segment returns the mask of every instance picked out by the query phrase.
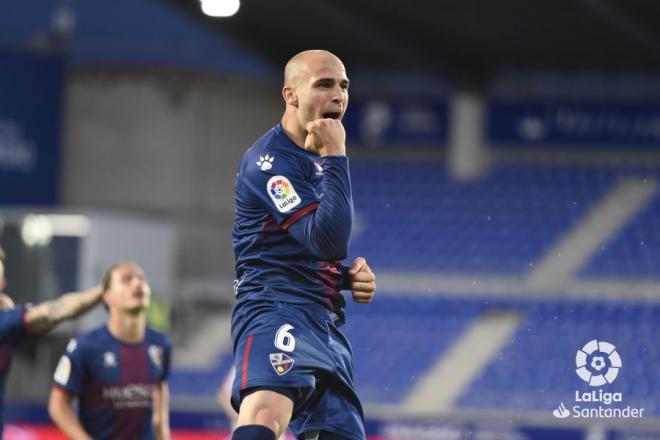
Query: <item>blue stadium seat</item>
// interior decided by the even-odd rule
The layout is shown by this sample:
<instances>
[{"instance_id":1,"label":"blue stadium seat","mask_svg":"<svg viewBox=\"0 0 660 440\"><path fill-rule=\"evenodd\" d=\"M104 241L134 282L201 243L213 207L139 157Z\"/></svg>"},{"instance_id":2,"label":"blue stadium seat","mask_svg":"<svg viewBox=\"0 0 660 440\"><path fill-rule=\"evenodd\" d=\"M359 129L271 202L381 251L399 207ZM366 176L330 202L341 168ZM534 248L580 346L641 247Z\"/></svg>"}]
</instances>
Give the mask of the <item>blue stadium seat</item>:
<instances>
[{"instance_id":1,"label":"blue stadium seat","mask_svg":"<svg viewBox=\"0 0 660 440\"><path fill-rule=\"evenodd\" d=\"M383 269L434 271L466 273L495 273L505 275L524 275L552 244L589 210L616 181L616 170L584 167L532 167L520 165L497 166L490 174L475 182L464 183L451 179L441 164L353 162L352 167L354 199L359 222L351 244L351 255L369 254L374 266Z\"/></svg>"},{"instance_id":2,"label":"blue stadium seat","mask_svg":"<svg viewBox=\"0 0 660 440\"><path fill-rule=\"evenodd\" d=\"M613 278L660 279L660 195L654 198L647 206L606 243L603 247L580 272L579 276L586 278Z\"/></svg>"}]
</instances>

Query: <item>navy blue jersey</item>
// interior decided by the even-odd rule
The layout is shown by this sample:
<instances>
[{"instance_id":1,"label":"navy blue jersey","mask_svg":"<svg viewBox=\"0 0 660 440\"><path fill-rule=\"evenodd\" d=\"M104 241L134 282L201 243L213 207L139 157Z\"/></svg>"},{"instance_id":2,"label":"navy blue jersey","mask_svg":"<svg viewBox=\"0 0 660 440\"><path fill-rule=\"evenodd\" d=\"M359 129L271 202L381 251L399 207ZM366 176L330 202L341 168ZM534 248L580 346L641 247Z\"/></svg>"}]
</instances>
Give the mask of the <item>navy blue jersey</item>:
<instances>
[{"instance_id":1,"label":"navy blue jersey","mask_svg":"<svg viewBox=\"0 0 660 440\"><path fill-rule=\"evenodd\" d=\"M84 429L95 439L153 439L154 435L152 423L153 391L158 384L167 379L169 372L171 344L168 337L151 329L147 329L144 341L137 343L125 343L116 339L105 325L70 340L54 374L55 386L79 398L79 418Z\"/></svg>"},{"instance_id":2,"label":"navy blue jersey","mask_svg":"<svg viewBox=\"0 0 660 440\"><path fill-rule=\"evenodd\" d=\"M3 423L3 415L5 384L11 362L12 352L15 347L23 338L27 333L27 325L24 320L26 310L25 307L18 307L13 309L0 311L0 438L2 437Z\"/></svg>"},{"instance_id":3,"label":"navy blue jersey","mask_svg":"<svg viewBox=\"0 0 660 440\"><path fill-rule=\"evenodd\" d=\"M346 257L352 219L352 198L347 156L322 157L297 146L284 132L281 125L277 125L256 142L245 154L240 162L236 184L236 219L233 232L233 243L236 265L235 292L239 303L250 300L281 301L291 303L320 303L337 312L341 312L344 300L340 293L344 279L340 260Z\"/></svg>"}]
</instances>

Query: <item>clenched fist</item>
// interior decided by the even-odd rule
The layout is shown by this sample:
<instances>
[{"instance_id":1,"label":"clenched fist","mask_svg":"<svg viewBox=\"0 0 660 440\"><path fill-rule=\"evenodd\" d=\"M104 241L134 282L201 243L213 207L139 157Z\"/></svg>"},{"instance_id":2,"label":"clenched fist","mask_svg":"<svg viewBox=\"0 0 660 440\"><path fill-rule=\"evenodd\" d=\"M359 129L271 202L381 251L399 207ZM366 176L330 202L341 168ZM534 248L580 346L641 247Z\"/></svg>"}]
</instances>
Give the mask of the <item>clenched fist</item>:
<instances>
[{"instance_id":1,"label":"clenched fist","mask_svg":"<svg viewBox=\"0 0 660 440\"><path fill-rule=\"evenodd\" d=\"M350 281L352 296L355 302L362 304L366 304L371 303L375 294L376 287L375 276L367 264L366 260L362 256L355 259L348 272L350 277Z\"/></svg>"},{"instance_id":2,"label":"clenched fist","mask_svg":"<svg viewBox=\"0 0 660 440\"><path fill-rule=\"evenodd\" d=\"M345 130L340 120L325 118L309 121L306 127L307 132L307 136L305 140L305 150L316 153L322 156L342 156L346 154L346 145L345 147L346 135Z\"/></svg>"}]
</instances>

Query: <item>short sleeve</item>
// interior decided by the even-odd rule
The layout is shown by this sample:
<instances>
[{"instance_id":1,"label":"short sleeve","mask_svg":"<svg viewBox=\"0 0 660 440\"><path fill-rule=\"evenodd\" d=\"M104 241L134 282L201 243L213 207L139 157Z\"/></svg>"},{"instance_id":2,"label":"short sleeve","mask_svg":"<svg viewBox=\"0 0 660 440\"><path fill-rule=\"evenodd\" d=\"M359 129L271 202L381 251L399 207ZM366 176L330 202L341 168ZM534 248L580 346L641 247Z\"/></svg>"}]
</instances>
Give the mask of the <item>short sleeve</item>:
<instances>
[{"instance_id":1,"label":"short sleeve","mask_svg":"<svg viewBox=\"0 0 660 440\"><path fill-rule=\"evenodd\" d=\"M82 390L82 386L84 382L84 358L83 347L79 346L77 339L71 339L55 370L54 377L55 384L61 388L74 395L79 395Z\"/></svg>"},{"instance_id":2,"label":"short sleeve","mask_svg":"<svg viewBox=\"0 0 660 440\"><path fill-rule=\"evenodd\" d=\"M308 173L301 159L283 152L278 152L267 159L272 161L265 171L256 163L262 160L256 161L246 158L239 176L239 181L249 188L251 193L276 221L281 226L286 229L301 217L317 208L320 198L314 187L307 177Z\"/></svg>"},{"instance_id":3,"label":"short sleeve","mask_svg":"<svg viewBox=\"0 0 660 440\"><path fill-rule=\"evenodd\" d=\"M165 338L163 350L163 364L162 373L160 379L162 382L167 381L170 371L171 354L172 346L171 342L169 338Z\"/></svg>"},{"instance_id":4,"label":"short sleeve","mask_svg":"<svg viewBox=\"0 0 660 440\"><path fill-rule=\"evenodd\" d=\"M16 344L28 333L27 329L28 329L27 325L24 320L27 309L23 306L12 309L0 311L0 343Z\"/></svg>"}]
</instances>

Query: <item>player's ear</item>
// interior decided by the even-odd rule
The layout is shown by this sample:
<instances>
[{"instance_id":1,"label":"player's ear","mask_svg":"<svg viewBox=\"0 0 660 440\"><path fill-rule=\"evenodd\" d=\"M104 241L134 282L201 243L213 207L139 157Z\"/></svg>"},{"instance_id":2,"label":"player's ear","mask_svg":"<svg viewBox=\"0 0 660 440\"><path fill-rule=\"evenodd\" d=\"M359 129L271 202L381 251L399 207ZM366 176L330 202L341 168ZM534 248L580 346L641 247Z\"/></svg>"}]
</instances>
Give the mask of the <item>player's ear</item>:
<instances>
[{"instance_id":1,"label":"player's ear","mask_svg":"<svg viewBox=\"0 0 660 440\"><path fill-rule=\"evenodd\" d=\"M298 99L297 94L296 94L294 89L290 86L285 86L282 91L283 97L287 105L292 105L290 106L297 107L298 105Z\"/></svg>"}]
</instances>

